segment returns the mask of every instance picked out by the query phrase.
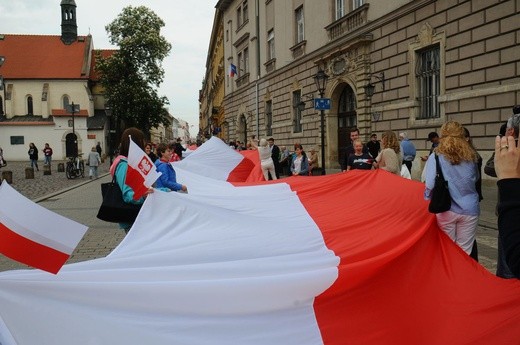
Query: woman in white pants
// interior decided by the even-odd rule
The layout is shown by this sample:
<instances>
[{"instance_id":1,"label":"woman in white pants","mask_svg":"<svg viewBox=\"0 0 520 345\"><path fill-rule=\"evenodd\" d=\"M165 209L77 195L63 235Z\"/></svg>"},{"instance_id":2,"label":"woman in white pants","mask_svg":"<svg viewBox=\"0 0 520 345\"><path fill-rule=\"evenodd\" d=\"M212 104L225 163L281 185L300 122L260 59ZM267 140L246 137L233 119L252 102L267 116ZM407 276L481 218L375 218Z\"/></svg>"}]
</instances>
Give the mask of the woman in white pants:
<instances>
[{"instance_id":1,"label":"woman in white pants","mask_svg":"<svg viewBox=\"0 0 520 345\"><path fill-rule=\"evenodd\" d=\"M268 144L267 140L262 138L259 143L258 147L254 141L251 141L253 147L257 149L258 151L261 164L261 168L264 175L265 181L269 180L269 172L273 180L277 180L275 172L274 162L273 162L271 154L271 150Z\"/></svg>"},{"instance_id":2,"label":"woman in white pants","mask_svg":"<svg viewBox=\"0 0 520 345\"><path fill-rule=\"evenodd\" d=\"M451 207L448 211L436 214L437 221L440 228L469 255L475 239L480 211L478 193L475 186L479 176L475 151L465 139L463 127L457 122L449 121L442 126L439 146L434 150L434 154L430 155L426 167L426 182L424 196L429 201L434 184L436 171L435 155L439 156L440 167L447 183L451 198Z\"/></svg>"}]
</instances>

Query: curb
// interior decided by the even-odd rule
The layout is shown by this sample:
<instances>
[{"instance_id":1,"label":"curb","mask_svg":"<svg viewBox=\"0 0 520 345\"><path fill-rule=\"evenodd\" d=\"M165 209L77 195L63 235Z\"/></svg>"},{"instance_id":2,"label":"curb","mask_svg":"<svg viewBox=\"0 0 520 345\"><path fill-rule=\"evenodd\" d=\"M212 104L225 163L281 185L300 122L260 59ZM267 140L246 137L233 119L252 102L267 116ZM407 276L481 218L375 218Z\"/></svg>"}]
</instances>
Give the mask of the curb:
<instances>
[{"instance_id":1,"label":"curb","mask_svg":"<svg viewBox=\"0 0 520 345\"><path fill-rule=\"evenodd\" d=\"M69 191L84 185L95 181L97 179L89 179L86 181L84 181L72 186L63 189L55 192L53 192L44 196L33 199L32 201L36 203L39 203L55 196ZM110 174L109 172L102 174L98 177L98 179L106 176Z\"/></svg>"}]
</instances>

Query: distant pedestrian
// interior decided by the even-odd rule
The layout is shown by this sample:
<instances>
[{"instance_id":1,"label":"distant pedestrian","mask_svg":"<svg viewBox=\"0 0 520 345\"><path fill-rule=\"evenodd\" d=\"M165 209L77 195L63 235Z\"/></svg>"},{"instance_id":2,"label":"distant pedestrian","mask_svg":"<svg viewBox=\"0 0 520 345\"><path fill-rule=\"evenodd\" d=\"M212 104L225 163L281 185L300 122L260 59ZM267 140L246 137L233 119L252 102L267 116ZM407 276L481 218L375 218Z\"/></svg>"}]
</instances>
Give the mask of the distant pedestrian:
<instances>
[{"instance_id":1,"label":"distant pedestrian","mask_svg":"<svg viewBox=\"0 0 520 345\"><path fill-rule=\"evenodd\" d=\"M374 158L376 158L377 157L379 153L381 148L380 143L377 138L377 134L373 133L371 136L370 140L366 145L368 149L370 155Z\"/></svg>"},{"instance_id":2,"label":"distant pedestrian","mask_svg":"<svg viewBox=\"0 0 520 345\"><path fill-rule=\"evenodd\" d=\"M373 169L374 159L370 154L363 152L363 142L359 139L355 139L353 143L354 145L354 154L350 155L348 160L347 167L347 171L356 169L361 170L369 170Z\"/></svg>"},{"instance_id":3,"label":"distant pedestrian","mask_svg":"<svg viewBox=\"0 0 520 345\"><path fill-rule=\"evenodd\" d=\"M403 164L405 164L411 175L412 171L412 164L415 158L416 154L416 150L415 146L409 139L406 132L401 132L399 135L399 139L401 142L400 146L403 157Z\"/></svg>"},{"instance_id":4,"label":"distant pedestrian","mask_svg":"<svg viewBox=\"0 0 520 345\"><path fill-rule=\"evenodd\" d=\"M176 141L173 148L173 151L178 157L177 161L182 159L183 151L186 151L186 148L182 146L182 140L179 136Z\"/></svg>"},{"instance_id":5,"label":"distant pedestrian","mask_svg":"<svg viewBox=\"0 0 520 345\"><path fill-rule=\"evenodd\" d=\"M377 157L376 156L377 168L385 170L397 175L401 176L402 162L400 151L400 145L396 135L393 131L387 131L382 134L382 144L383 148Z\"/></svg>"},{"instance_id":6,"label":"distant pedestrian","mask_svg":"<svg viewBox=\"0 0 520 345\"><path fill-rule=\"evenodd\" d=\"M3 156L3 150L0 146L0 167L2 167L6 166L6 164L5 160Z\"/></svg>"},{"instance_id":7,"label":"distant pedestrian","mask_svg":"<svg viewBox=\"0 0 520 345\"><path fill-rule=\"evenodd\" d=\"M147 143L145 147L145 152L149 157L152 161L153 162L155 163L158 158L154 152L153 147L151 143Z\"/></svg>"},{"instance_id":8,"label":"distant pedestrian","mask_svg":"<svg viewBox=\"0 0 520 345\"><path fill-rule=\"evenodd\" d=\"M309 167L308 159L306 154L303 149L302 145L298 143L297 142L294 146L295 151L295 155L293 159L292 158L291 169L292 176L296 176L300 175L303 176L308 175Z\"/></svg>"},{"instance_id":9,"label":"distant pedestrian","mask_svg":"<svg viewBox=\"0 0 520 345\"><path fill-rule=\"evenodd\" d=\"M101 162L101 159L99 154L96 149L96 147L92 147L91 151L88 156L87 160L89 167L89 178L92 179L93 175L97 180L98 176L98 167Z\"/></svg>"},{"instance_id":10,"label":"distant pedestrian","mask_svg":"<svg viewBox=\"0 0 520 345\"><path fill-rule=\"evenodd\" d=\"M98 140L96 147L95 146L97 153L98 151L99 156L101 157L102 152L102 148L100 143Z\"/></svg>"},{"instance_id":11,"label":"distant pedestrian","mask_svg":"<svg viewBox=\"0 0 520 345\"><path fill-rule=\"evenodd\" d=\"M45 143L45 146L43 150L42 150L44 154L44 165L51 165L53 151L51 147L50 147L48 143Z\"/></svg>"},{"instance_id":12,"label":"distant pedestrian","mask_svg":"<svg viewBox=\"0 0 520 345\"><path fill-rule=\"evenodd\" d=\"M31 168L36 168L36 171L39 171L38 164L38 150L35 145L35 144L31 142L29 145L29 148L28 153L31 164Z\"/></svg>"}]
</instances>

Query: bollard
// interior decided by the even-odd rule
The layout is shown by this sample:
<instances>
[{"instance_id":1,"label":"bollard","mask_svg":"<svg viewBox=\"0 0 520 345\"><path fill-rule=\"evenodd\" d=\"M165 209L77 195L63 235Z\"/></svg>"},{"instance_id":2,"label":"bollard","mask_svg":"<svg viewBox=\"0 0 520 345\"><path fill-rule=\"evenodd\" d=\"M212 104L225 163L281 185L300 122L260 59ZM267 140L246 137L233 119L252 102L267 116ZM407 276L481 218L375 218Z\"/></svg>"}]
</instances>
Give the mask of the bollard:
<instances>
[{"instance_id":1,"label":"bollard","mask_svg":"<svg viewBox=\"0 0 520 345\"><path fill-rule=\"evenodd\" d=\"M28 167L26 168L25 169L25 178L28 179L34 179L34 169L32 167Z\"/></svg>"},{"instance_id":2,"label":"bollard","mask_svg":"<svg viewBox=\"0 0 520 345\"><path fill-rule=\"evenodd\" d=\"M65 171L64 167L64 163L58 163L58 172L63 172Z\"/></svg>"},{"instance_id":3,"label":"bollard","mask_svg":"<svg viewBox=\"0 0 520 345\"><path fill-rule=\"evenodd\" d=\"M43 175L51 175L51 165L44 165L43 168Z\"/></svg>"},{"instance_id":4,"label":"bollard","mask_svg":"<svg viewBox=\"0 0 520 345\"><path fill-rule=\"evenodd\" d=\"M12 184L12 171L2 171L1 178L2 176L2 180L6 180L7 183Z\"/></svg>"}]
</instances>

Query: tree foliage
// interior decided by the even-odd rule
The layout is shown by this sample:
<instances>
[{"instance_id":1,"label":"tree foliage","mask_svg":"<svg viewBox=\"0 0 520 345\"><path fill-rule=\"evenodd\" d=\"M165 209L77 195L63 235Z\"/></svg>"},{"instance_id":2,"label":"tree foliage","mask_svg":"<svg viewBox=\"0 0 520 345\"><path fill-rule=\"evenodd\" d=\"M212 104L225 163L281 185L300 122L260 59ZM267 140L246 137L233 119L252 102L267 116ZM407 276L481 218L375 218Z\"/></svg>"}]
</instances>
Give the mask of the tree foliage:
<instances>
[{"instance_id":1,"label":"tree foliage","mask_svg":"<svg viewBox=\"0 0 520 345\"><path fill-rule=\"evenodd\" d=\"M111 56L104 58L99 54L96 59L96 68L100 76L100 81L105 90L105 98L109 100L114 118L123 121L125 127L134 126L141 129L148 136L150 129L161 124L168 124L168 113L165 107L169 103L167 97L158 95L157 89L163 81L164 73L162 62L168 55L171 49L171 45L160 33L161 28L165 25L164 21L151 10L144 6L135 7L129 6L124 8L117 18L105 27L111 43L119 47Z\"/></svg>"}]
</instances>

